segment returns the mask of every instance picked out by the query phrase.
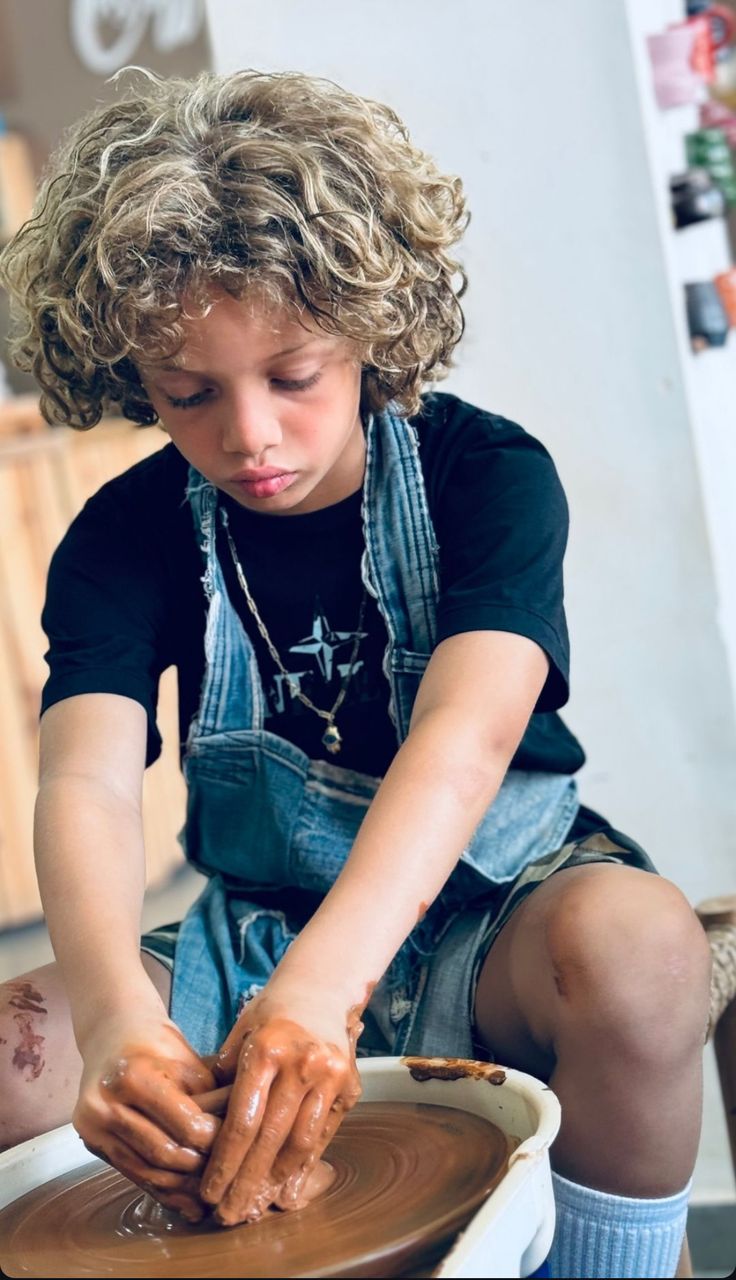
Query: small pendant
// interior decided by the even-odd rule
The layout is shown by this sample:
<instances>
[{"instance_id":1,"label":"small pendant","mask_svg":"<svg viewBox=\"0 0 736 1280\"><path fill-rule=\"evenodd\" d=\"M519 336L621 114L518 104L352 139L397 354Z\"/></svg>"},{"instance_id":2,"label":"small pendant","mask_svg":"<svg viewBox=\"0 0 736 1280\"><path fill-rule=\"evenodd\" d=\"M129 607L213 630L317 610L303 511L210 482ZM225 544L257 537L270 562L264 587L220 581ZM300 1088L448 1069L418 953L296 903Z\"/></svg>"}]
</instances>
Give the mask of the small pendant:
<instances>
[{"instance_id":1,"label":"small pendant","mask_svg":"<svg viewBox=\"0 0 736 1280\"><path fill-rule=\"evenodd\" d=\"M339 731L334 723L330 723L322 737L322 742L328 752L332 754L336 754L340 752L342 741Z\"/></svg>"}]
</instances>

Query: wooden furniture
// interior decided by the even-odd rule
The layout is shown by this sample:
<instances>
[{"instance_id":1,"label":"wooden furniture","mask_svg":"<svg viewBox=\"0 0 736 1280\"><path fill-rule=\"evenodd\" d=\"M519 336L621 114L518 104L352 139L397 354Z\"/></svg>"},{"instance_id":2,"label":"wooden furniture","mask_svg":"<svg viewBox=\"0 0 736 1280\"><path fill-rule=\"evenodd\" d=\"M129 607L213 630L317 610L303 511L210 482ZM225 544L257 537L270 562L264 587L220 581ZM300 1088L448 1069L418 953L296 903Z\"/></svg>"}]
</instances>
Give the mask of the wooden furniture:
<instances>
[{"instance_id":1,"label":"wooden furniture","mask_svg":"<svg viewBox=\"0 0 736 1280\"><path fill-rule=\"evenodd\" d=\"M142 429L121 421L105 422L88 432L48 427L40 417L34 398L24 397L0 405L0 706L3 712L0 739L0 929L42 918L32 855L32 821L37 778L38 721L41 690L48 671L42 655L48 646L40 624L49 559L70 523L86 501L102 484L162 446L167 438L157 427ZM179 766L176 676L172 668L162 676L158 718L164 739L163 755L146 773L144 788L144 817L149 883L161 882L184 858L175 839L184 819L185 789Z\"/></svg>"},{"instance_id":2,"label":"wooden furniture","mask_svg":"<svg viewBox=\"0 0 736 1280\"><path fill-rule=\"evenodd\" d=\"M707 1039L713 1039L733 1163L736 1175L736 895L707 899L697 906L696 912L707 933L713 961L709 1018ZM693 1273L687 1237L684 1242L676 1274L679 1280L690 1280Z\"/></svg>"},{"instance_id":3,"label":"wooden furniture","mask_svg":"<svg viewBox=\"0 0 736 1280\"><path fill-rule=\"evenodd\" d=\"M695 909L708 935L713 961L709 1026L709 1038L713 1039L733 1163L736 1175L736 894L705 900Z\"/></svg>"}]
</instances>

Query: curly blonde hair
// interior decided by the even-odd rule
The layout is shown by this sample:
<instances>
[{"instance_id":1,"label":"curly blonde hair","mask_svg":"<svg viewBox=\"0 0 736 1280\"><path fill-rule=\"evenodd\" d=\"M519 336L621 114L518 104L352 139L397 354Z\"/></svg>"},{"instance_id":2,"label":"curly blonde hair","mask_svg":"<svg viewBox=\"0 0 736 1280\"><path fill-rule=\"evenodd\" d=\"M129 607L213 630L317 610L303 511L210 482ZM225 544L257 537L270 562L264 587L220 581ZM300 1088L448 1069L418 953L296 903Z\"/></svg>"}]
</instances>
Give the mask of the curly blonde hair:
<instances>
[{"instance_id":1,"label":"curly blonde hair","mask_svg":"<svg viewBox=\"0 0 736 1280\"><path fill-rule=\"evenodd\" d=\"M393 400L407 415L418 411L423 387L445 375L463 330L464 271L450 253L469 220L459 178L441 174L431 159L411 143L404 125L390 108L347 92L332 82L300 74L244 70L227 76L206 72L191 80L159 78L145 72L121 100L96 108L74 126L49 164L32 217L0 256L0 281L9 290L16 325L10 348L17 367L32 372L42 388L41 409L47 420L89 429L111 408L142 425L158 420L136 370L140 358L169 358L183 345L184 298L205 308L213 284L241 299L254 285L275 303L308 313L324 331L354 340L361 355L364 407L378 410Z\"/></svg>"}]
</instances>

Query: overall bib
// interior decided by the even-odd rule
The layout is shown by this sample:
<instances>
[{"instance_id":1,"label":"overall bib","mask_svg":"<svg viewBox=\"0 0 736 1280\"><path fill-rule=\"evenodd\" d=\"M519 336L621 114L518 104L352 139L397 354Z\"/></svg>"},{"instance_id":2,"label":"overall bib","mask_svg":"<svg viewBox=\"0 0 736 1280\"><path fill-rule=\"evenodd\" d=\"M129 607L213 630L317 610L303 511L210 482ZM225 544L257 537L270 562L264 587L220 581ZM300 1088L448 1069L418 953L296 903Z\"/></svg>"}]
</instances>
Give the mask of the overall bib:
<instances>
[{"instance_id":1,"label":"overall bib","mask_svg":"<svg viewBox=\"0 0 736 1280\"><path fill-rule=\"evenodd\" d=\"M299 748L264 728L265 697L253 646L227 593L217 551L217 528L228 520L217 489L191 468L187 494L204 560L203 582L208 604L205 640L205 672L198 711L191 725L183 764L188 790L186 825L181 838L188 860L211 879L179 928L175 953L171 1014L198 1053L218 1049L244 1003L263 986L310 913L283 907L302 891L312 906L329 890L344 865L380 779L308 758ZM372 996L365 1018L381 1033L358 1048L363 1053L437 1052L437 1028L424 1006L432 966L442 962L442 938L468 910L563 844L578 809L575 781L567 775L510 770L443 891L399 952ZM360 572L367 590L375 597L389 636L382 667L390 687L390 711L399 746L406 737L417 688L434 647L438 581L438 548L428 509L415 431L407 422L387 411L373 416L366 429L367 452L362 511L365 545ZM470 1047L464 1042L438 1051L460 1054ZM435 976L435 984L451 977L448 971Z\"/></svg>"}]
</instances>

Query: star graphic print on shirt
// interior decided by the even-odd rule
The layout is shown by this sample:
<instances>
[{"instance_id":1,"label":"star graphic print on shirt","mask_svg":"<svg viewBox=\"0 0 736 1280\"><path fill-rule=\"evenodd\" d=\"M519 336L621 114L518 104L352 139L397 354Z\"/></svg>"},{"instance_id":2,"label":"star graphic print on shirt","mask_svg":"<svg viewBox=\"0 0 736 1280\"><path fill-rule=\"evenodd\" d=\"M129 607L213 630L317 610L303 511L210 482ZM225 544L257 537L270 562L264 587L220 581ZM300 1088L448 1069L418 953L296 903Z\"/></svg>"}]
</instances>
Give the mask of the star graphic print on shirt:
<instances>
[{"instance_id":1,"label":"star graphic print on shirt","mask_svg":"<svg viewBox=\"0 0 736 1280\"><path fill-rule=\"evenodd\" d=\"M261 516L228 502L230 522L239 560L264 625L288 678L275 662L247 604L224 539L221 559L227 590L254 647L264 702L264 731L290 741L313 760L318 759L374 776L384 773L397 749L396 732L388 714L389 686L382 667L388 636L375 599L368 594L363 608L364 586L360 569L364 546L360 492L328 508L287 518ZM360 643L350 679L334 720L343 741L339 755L330 753L322 739L328 722L297 696L296 689L322 712L332 711L350 665L356 640Z\"/></svg>"},{"instance_id":2,"label":"star graphic print on shirt","mask_svg":"<svg viewBox=\"0 0 736 1280\"><path fill-rule=\"evenodd\" d=\"M337 680L336 697L350 669L350 660L356 638L364 639L367 633L363 631L355 632L333 630L330 626L318 597L315 604L312 633L290 647L288 652L294 655L305 655L301 660L310 664L303 670L291 670L289 663L282 658L292 684L307 696L312 697L303 684L305 680L310 686L315 683L315 666L327 690ZM266 694L271 714L280 715L286 711L288 699L295 696L283 674L278 672ZM354 664L351 679L356 680L365 664L358 655ZM322 708L329 711L331 704ZM342 653L344 661L339 660Z\"/></svg>"}]
</instances>

